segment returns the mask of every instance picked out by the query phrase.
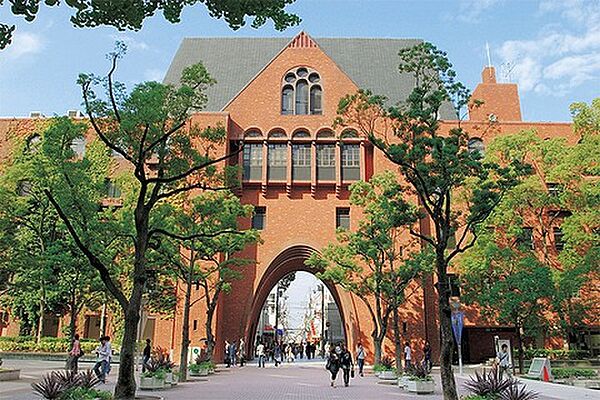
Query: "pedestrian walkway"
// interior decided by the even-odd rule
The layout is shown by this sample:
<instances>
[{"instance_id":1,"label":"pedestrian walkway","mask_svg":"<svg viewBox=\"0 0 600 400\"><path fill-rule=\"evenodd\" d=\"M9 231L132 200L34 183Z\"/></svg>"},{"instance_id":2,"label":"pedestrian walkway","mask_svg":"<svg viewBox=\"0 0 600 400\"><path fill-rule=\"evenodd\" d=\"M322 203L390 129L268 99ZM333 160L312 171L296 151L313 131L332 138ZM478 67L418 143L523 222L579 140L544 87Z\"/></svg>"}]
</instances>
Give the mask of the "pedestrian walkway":
<instances>
[{"instance_id":1,"label":"pedestrian walkway","mask_svg":"<svg viewBox=\"0 0 600 400\"><path fill-rule=\"evenodd\" d=\"M276 369L271 362L266 368L258 368L252 364L243 367L219 368L217 373L206 378L199 378L190 382L182 383L172 389L154 392L139 391L140 394L160 395L166 400L195 400L199 399L222 400L382 400L407 399L441 400L442 396L438 372L434 369L434 375L437 385L436 392L432 395L418 395L411 394L393 385L379 384L377 378L372 375L352 379L349 387L343 387L340 374L337 388L329 387L329 376L322 361L305 361L300 363L284 364ZM15 361L11 360L11 367L21 368L25 379L15 382L0 382L0 400L28 400L38 398L31 392L30 383L38 379L42 374L54 369L59 369L63 364L55 362L47 362ZM523 380L529 388L540 393L539 400L593 400L600 399L600 392L591 390L533 381ZM106 390L113 390L117 370L116 365L109 377L109 383L99 387ZM456 377L461 396L466 394L463 388L466 376Z\"/></svg>"}]
</instances>

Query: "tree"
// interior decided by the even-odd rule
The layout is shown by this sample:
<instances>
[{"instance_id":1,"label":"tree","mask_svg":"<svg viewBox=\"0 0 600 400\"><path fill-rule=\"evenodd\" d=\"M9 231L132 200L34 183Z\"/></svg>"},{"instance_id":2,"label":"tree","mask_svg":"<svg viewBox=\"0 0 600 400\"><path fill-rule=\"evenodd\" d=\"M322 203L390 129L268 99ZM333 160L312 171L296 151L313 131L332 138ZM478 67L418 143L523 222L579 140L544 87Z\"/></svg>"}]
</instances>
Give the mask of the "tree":
<instances>
[{"instance_id":1,"label":"tree","mask_svg":"<svg viewBox=\"0 0 600 400\"><path fill-rule=\"evenodd\" d=\"M149 273L148 254L160 247L161 239L179 237L164 227L164 212L169 201L177 196L194 191L218 190L213 184L223 182L223 176L228 175L222 166L227 159L237 154L224 152L226 132L222 126L202 128L188 121L190 114L203 108L207 100L204 90L215 82L200 63L184 69L179 87L152 82L139 83L128 94L124 85L114 80L114 74L119 60L125 52L125 45L117 43L116 50L109 54L110 70L105 78L81 73L78 82L81 87L85 109L94 135L129 167L131 207L123 207L121 233L102 226L89 227L90 216L80 210L84 196L79 196L75 187L61 201L52 188L45 191L78 248L98 272L105 286L118 303L123 314L123 337L120 358L120 368L115 393L116 399L134 399L135 392L134 366L138 325L143 296ZM114 237L126 239L133 251L130 255L130 268L118 276L111 273L112 260L105 256L105 241ZM100 96L95 90L99 85L105 89L105 96ZM201 238L205 235L200 233L194 237Z\"/></svg>"},{"instance_id":2,"label":"tree","mask_svg":"<svg viewBox=\"0 0 600 400\"><path fill-rule=\"evenodd\" d=\"M411 230L411 234L431 246L435 254L438 300L438 313L441 335L441 374L444 398L450 400L457 400L456 386L451 364L454 344L451 326L450 291L447 275L448 266L452 259L474 245L477 238L476 229L490 214L499 202L506 190L515 185L524 168L517 162L505 167L482 162L479 152L469 152L467 146L469 136L459 122L447 132L440 130L440 110L451 102L458 113L469 103L469 91L458 81L446 54L429 43L421 43L410 48L401 49L399 71L413 76L415 85L407 99L399 105L386 108L384 98L364 90L344 97L339 103L337 124L356 126L393 164L397 165L402 178L411 186L410 194L416 197L432 228L432 234ZM458 231L459 235L455 248L448 250L449 241ZM476 185L467 187L466 182L477 181Z\"/></svg>"},{"instance_id":3,"label":"tree","mask_svg":"<svg viewBox=\"0 0 600 400\"><path fill-rule=\"evenodd\" d=\"M390 315L405 301L407 288L426 268L422 255L410 260L403 259L403 249L411 243L402 243L400 239L407 228L415 222L417 216L416 209L404 200L402 186L398 184L393 173L388 171L379 175L373 176L369 182L357 182L350 187L350 203L362 208L364 215L356 232L342 230L338 232L338 244L331 244L325 247L320 254L314 252L305 264L322 271L318 275L320 279L328 280L357 295L367 307L373 323L372 335L375 351L375 363L380 364L382 357L382 346L388 331Z\"/></svg>"},{"instance_id":4,"label":"tree","mask_svg":"<svg viewBox=\"0 0 600 400\"><path fill-rule=\"evenodd\" d=\"M600 268L597 261L598 239L594 231L600 224L600 215L598 211L598 176L597 165L600 160L597 155L600 151L600 141L592 128L583 135L578 120L591 113L582 111L575 119L574 129L582 138L575 144L568 143L566 138L540 138L535 131L523 131L516 134L499 136L490 144L486 157L495 162L505 162L512 159L518 159L531 163L533 173L509 191L496 211L494 219L508 234L513 236L520 231L527 231L522 239L528 243L529 249L551 273L554 288L552 303L555 313L551 326L556 327L567 343L575 336L575 331L594 315L594 309L598 301L598 293L595 289ZM564 244L556 233L564 235ZM590 120L585 122L589 127Z\"/></svg>"},{"instance_id":5,"label":"tree","mask_svg":"<svg viewBox=\"0 0 600 400\"><path fill-rule=\"evenodd\" d=\"M21 321L23 333L31 334L34 326L38 343L44 330L44 316L48 313L60 315L68 312L70 316L69 333L71 337L75 334L77 317L82 309L93 304L101 292L101 284L95 272L80 255L43 191L47 187L58 185L64 171L75 168L81 171L79 187L98 200L102 194L103 183L108 170L109 157L101 155L106 152L96 144L90 144L84 157L77 156L70 146L74 140L82 140L88 126L63 117L53 119L40 127L40 133L35 133L28 137L15 137L14 151L0 178L0 224L4 227L0 234L0 268L8 276L6 290L2 293L3 301Z\"/></svg>"},{"instance_id":6,"label":"tree","mask_svg":"<svg viewBox=\"0 0 600 400\"><path fill-rule=\"evenodd\" d=\"M164 18L171 23L179 23L183 9L201 3L205 5L211 17L219 19L223 18L232 29L236 30L246 24L246 17L252 17L251 27L259 28L269 20L273 21L276 30L282 30L300 23L299 16L285 12L285 7L291 4L296 0L255 0L242 2L238 0L172 0L168 1L138 0L99 1L89 0L67 0L63 6L73 9L74 13L70 19L74 27L83 28L102 26L112 26L119 30L140 30L146 18L152 17L155 13L162 11ZM34 21L40 9L41 0L9 0L11 4L11 13L16 16L21 16L28 22ZM0 23L0 50L8 46L11 42L15 26ZM43 4L49 7L56 7L60 5L60 0L45 0ZM5 0L0 0L1 7Z\"/></svg>"},{"instance_id":7,"label":"tree","mask_svg":"<svg viewBox=\"0 0 600 400\"><path fill-rule=\"evenodd\" d=\"M539 260L529 247L528 241L518 241L523 232L501 223L501 218L497 213L490 221L496 228L495 232L486 229L481 233L476 245L461 257L460 262L461 279L464 283L463 298L465 302L477 305L485 317L494 322L513 326L517 336L519 370L522 375L524 369L523 332L530 337L540 333L547 325L546 312L550 306L553 293L553 285L551 269Z\"/></svg>"},{"instance_id":8,"label":"tree","mask_svg":"<svg viewBox=\"0 0 600 400\"><path fill-rule=\"evenodd\" d=\"M238 227L238 219L250 217L253 210L252 205L242 205L239 199L229 191L212 193L208 192L193 198L183 208L174 208L171 216L172 232L180 237L173 238L162 244L159 250L166 266L171 270L175 278L183 283L185 292L183 309L180 362L180 377L184 382L187 378L188 352L190 341L190 310L193 305L203 301L206 309L206 319L205 326L208 360L212 359L215 346L215 340L213 329L214 312L222 293L231 293L231 282L242 277L239 268L251 261L235 257L235 253L241 251L248 245L259 240L258 231L252 230L241 231ZM202 295L192 302L192 288L195 284L202 288Z\"/></svg>"}]
</instances>

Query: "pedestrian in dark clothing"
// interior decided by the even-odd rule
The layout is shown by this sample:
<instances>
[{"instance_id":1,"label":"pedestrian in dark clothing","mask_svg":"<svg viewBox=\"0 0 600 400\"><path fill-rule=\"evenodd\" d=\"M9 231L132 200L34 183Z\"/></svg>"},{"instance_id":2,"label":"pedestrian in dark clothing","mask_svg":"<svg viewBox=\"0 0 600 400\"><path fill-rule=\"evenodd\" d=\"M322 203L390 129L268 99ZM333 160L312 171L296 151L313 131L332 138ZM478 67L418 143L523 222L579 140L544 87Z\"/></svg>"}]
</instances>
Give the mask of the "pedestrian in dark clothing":
<instances>
[{"instance_id":1,"label":"pedestrian in dark clothing","mask_svg":"<svg viewBox=\"0 0 600 400\"><path fill-rule=\"evenodd\" d=\"M347 387L349 383L351 371L354 366L351 353L346 348L344 344L341 345L340 365L343 371L343 375L344 385Z\"/></svg>"},{"instance_id":2,"label":"pedestrian in dark clothing","mask_svg":"<svg viewBox=\"0 0 600 400\"><path fill-rule=\"evenodd\" d=\"M337 346L331 349L327 356L326 369L330 372L331 376L331 386L336 388L335 382L341 365L340 364L341 347Z\"/></svg>"},{"instance_id":3,"label":"pedestrian in dark clothing","mask_svg":"<svg viewBox=\"0 0 600 400\"><path fill-rule=\"evenodd\" d=\"M147 362L148 363L151 357L151 341L148 337L146 340L146 345L143 351L142 360L142 373L146 371Z\"/></svg>"},{"instance_id":4,"label":"pedestrian in dark clothing","mask_svg":"<svg viewBox=\"0 0 600 400\"><path fill-rule=\"evenodd\" d=\"M229 344L229 350L230 362L231 366L235 366L236 364L237 359L236 354L236 347L235 342L233 342Z\"/></svg>"},{"instance_id":5,"label":"pedestrian in dark clothing","mask_svg":"<svg viewBox=\"0 0 600 400\"><path fill-rule=\"evenodd\" d=\"M283 353L281 348L279 344L275 344L275 346L273 350L273 357L275 364L276 368L277 367L282 363L283 357Z\"/></svg>"},{"instance_id":6,"label":"pedestrian in dark clothing","mask_svg":"<svg viewBox=\"0 0 600 400\"><path fill-rule=\"evenodd\" d=\"M226 368L229 368L231 365L230 346L230 344L228 340L225 340L225 360Z\"/></svg>"},{"instance_id":7,"label":"pedestrian in dark clothing","mask_svg":"<svg viewBox=\"0 0 600 400\"><path fill-rule=\"evenodd\" d=\"M432 367L432 363L431 359L432 355L432 350L429 342L427 340L423 349L424 357L424 364L425 368L429 371L431 371Z\"/></svg>"},{"instance_id":8,"label":"pedestrian in dark clothing","mask_svg":"<svg viewBox=\"0 0 600 400\"><path fill-rule=\"evenodd\" d=\"M71 349L69 353L69 357L67 361L67 369L71 371L76 374L78 371L78 361L80 357L84 354L80 344L79 335L75 333L74 338L72 344Z\"/></svg>"}]
</instances>

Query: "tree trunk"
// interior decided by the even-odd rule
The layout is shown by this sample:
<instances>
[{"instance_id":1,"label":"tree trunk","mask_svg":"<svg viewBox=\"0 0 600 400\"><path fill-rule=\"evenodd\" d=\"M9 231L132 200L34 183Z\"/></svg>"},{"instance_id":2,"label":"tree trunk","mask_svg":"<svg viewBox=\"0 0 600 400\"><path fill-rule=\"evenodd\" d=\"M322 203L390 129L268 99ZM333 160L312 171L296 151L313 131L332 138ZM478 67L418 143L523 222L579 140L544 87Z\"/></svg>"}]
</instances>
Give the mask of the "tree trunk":
<instances>
[{"instance_id":1,"label":"tree trunk","mask_svg":"<svg viewBox=\"0 0 600 400\"><path fill-rule=\"evenodd\" d=\"M402 371L402 350L401 337L399 329L399 315L396 306L393 311L393 320L394 338L395 350L396 366L397 372L399 375Z\"/></svg>"},{"instance_id":2,"label":"tree trunk","mask_svg":"<svg viewBox=\"0 0 600 400\"><path fill-rule=\"evenodd\" d=\"M215 340L212 329L212 322L214 314L214 307L209 307L207 310L207 319L205 325L206 334L207 342L207 355L208 361L212 361L214 352L215 344Z\"/></svg>"},{"instance_id":3,"label":"tree trunk","mask_svg":"<svg viewBox=\"0 0 600 400\"><path fill-rule=\"evenodd\" d=\"M118 379L115 389L115 400L131 400L135 399L136 385L134 373L136 348L138 334L138 325L140 318L140 314L142 291L142 287L134 287L128 306L124 311L124 330L120 356L120 363Z\"/></svg>"},{"instance_id":4,"label":"tree trunk","mask_svg":"<svg viewBox=\"0 0 600 400\"><path fill-rule=\"evenodd\" d=\"M376 333L374 332L372 335L374 347L374 364L376 365L381 364L382 358L382 341Z\"/></svg>"},{"instance_id":5,"label":"tree trunk","mask_svg":"<svg viewBox=\"0 0 600 400\"><path fill-rule=\"evenodd\" d=\"M451 322L451 311L449 301L449 292L447 276L447 266L445 258L444 249L436 251L436 264L438 279L438 306L441 336L440 370L444 400L458 400L455 380L452 367L452 360L454 347L454 343Z\"/></svg>"},{"instance_id":6,"label":"tree trunk","mask_svg":"<svg viewBox=\"0 0 600 400\"><path fill-rule=\"evenodd\" d=\"M191 291L192 283L191 278L192 272L192 268L190 268L190 273L188 277L188 281L186 283L186 289L184 305L183 311L182 332L181 346L180 361L180 380L184 383L187 379L188 355L188 351L190 343L189 332L189 319L190 313Z\"/></svg>"},{"instance_id":7,"label":"tree trunk","mask_svg":"<svg viewBox=\"0 0 600 400\"><path fill-rule=\"evenodd\" d=\"M517 338L518 357L519 369L519 373L522 375L524 372L524 353L522 339L521 332L521 328L518 324L514 327L516 328Z\"/></svg>"},{"instance_id":8,"label":"tree trunk","mask_svg":"<svg viewBox=\"0 0 600 400\"><path fill-rule=\"evenodd\" d=\"M45 291L42 285L41 292L41 293L39 305L39 311L38 324L36 336L36 343L38 344L40 343L43 332L44 325L45 303Z\"/></svg>"},{"instance_id":9,"label":"tree trunk","mask_svg":"<svg viewBox=\"0 0 600 400\"><path fill-rule=\"evenodd\" d=\"M70 304L70 312L69 333L69 338L71 343L73 342L76 331L76 324L78 313L76 303L75 294L72 294Z\"/></svg>"}]
</instances>

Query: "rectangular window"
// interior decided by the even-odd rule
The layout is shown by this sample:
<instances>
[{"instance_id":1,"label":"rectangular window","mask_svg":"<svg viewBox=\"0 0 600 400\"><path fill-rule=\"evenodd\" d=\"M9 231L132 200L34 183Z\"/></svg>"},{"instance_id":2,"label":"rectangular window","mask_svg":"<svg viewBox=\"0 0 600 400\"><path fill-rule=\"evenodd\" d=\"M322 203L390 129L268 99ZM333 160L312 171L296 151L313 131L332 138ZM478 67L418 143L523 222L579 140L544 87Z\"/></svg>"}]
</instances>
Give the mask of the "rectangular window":
<instances>
[{"instance_id":1,"label":"rectangular window","mask_svg":"<svg viewBox=\"0 0 600 400\"><path fill-rule=\"evenodd\" d=\"M81 137L80 137L73 139L70 146L77 156L82 157L85 155L85 151L86 145L85 138Z\"/></svg>"},{"instance_id":2,"label":"rectangular window","mask_svg":"<svg viewBox=\"0 0 600 400\"><path fill-rule=\"evenodd\" d=\"M294 144L292 147L292 153L293 163L292 176L293 180L298 181L311 181L311 144Z\"/></svg>"},{"instance_id":3,"label":"rectangular window","mask_svg":"<svg viewBox=\"0 0 600 400\"><path fill-rule=\"evenodd\" d=\"M336 229L350 229L350 208L344 207L338 207L340 208L336 208Z\"/></svg>"},{"instance_id":4,"label":"rectangular window","mask_svg":"<svg viewBox=\"0 0 600 400\"><path fill-rule=\"evenodd\" d=\"M243 156L243 176L244 180L254 180L254 181L262 179L262 161L263 145L259 143L248 143L244 145Z\"/></svg>"},{"instance_id":5,"label":"rectangular window","mask_svg":"<svg viewBox=\"0 0 600 400\"><path fill-rule=\"evenodd\" d=\"M518 238L518 244L524 248L533 250L534 249L533 238L533 228L529 227L523 227L521 233Z\"/></svg>"},{"instance_id":6,"label":"rectangular window","mask_svg":"<svg viewBox=\"0 0 600 400\"><path fill-rule=\"evenodd\" d=\"M106 193L108 198L119 198L121 197L121 193L120 189L115 183L110 180L107 179L105 183L106 187Z\"/></svg>"},{"instance_id":7,"label":"rectangular window","mask_svg":"<svg viewBox=\"0 0 600 400\"><path fill-rule=\"evenodd\" d=\"M554 236L554 241L555 249L558 251L562 251L564 248L564 235L561 228L556 226L553 230Z\"/></svg>"},{"instance_id":8,"label":"rectangular window","mask_svg":"<svg viewBox=\"0 0 600 400\"><path fill-rule=\"evenodd\" d=\"M196 331L198 327L198 322L197 320L193 320L193 330Z\"/></svg>"},{"instance_id":9,"label":"rectangular window","mask_svg":"<svg viewBox=\"0 0 600 400\"><path fill-rule=\"evenodd\" d=\"M254 214L252 220L252 228L258 230L263 230L265 226L266 218L266 207L255 207Z\"/></svg>"},{"instance_id":10,"label":"rectangular window","mask_svg":"<svg viewBox=\"0 0 600 400\"><path fill-rule=\"evenodd\" d=\"M460 280L458 275L456 274L448 274L447 277L448 277L448 281L450 292L450 296L453 297L460 297Z\"/></svg>"},{"instance_id":11,"label":"rectangular window","mask_svg":"<svg viewBox=\"0 0 600 400\"><path fill-rule=\"evenodd\" d=\"M561 186L557 183L547 183L548 192L550 196L556 197L560 196L560 195L562 191Z\"/></svg>"},{"instance_id":12,"label":"rectangular window","mask_svg":"<svg viewBox=\"0 0 600 400\"><path fill-rule=\"evenodd\" d=\"M287 156L287 144L281 143L276 144L268 144L268 180L272 180L285 181L287 177L286 178Z\"/></svg>"},{"instance_id":13,"label":"rectangular window","mask_svg":"<svg viewBox=\"0 0 600 400\"><path fill-rule=\"evenodd\" d=\"M317 180L332 181L336 180L335 173L335 144L321 144L316 146L317 152Z\"/></svg>"},{"instance_id":14,"label":"rectangular window","mask_svg":"<svg viewBox=\"0 0 600 400\"><path fill-rule=\"evenodd\" d=\"M342 180L347 181L355 181L360 179L360 145L343 145L342 148Z\"/></svg>"}]
</instances>

